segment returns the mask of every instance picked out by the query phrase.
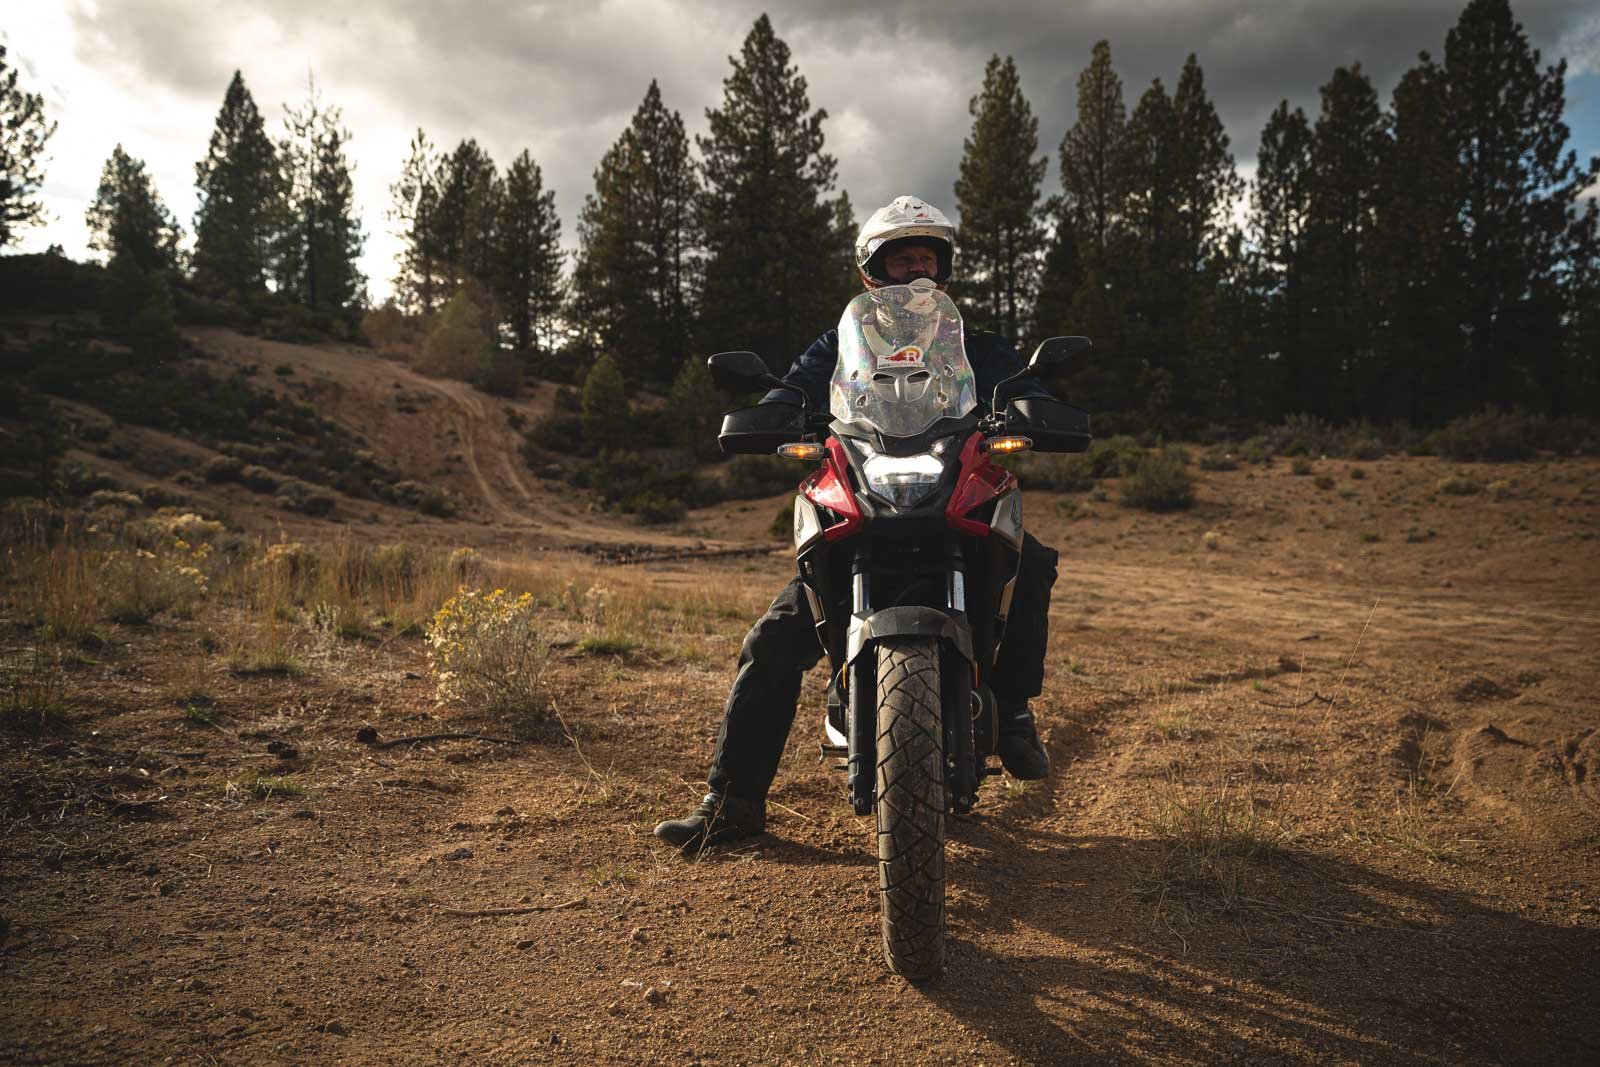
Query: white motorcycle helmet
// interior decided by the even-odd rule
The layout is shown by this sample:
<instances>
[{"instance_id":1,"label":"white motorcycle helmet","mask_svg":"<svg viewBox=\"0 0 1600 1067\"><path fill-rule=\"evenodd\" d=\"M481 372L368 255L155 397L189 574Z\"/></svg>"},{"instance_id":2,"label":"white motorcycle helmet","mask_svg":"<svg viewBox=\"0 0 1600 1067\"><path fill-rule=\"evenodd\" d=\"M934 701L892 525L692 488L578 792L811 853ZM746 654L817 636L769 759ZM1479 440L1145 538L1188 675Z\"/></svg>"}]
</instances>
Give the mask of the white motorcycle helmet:
<instances>
[{"instance_id":1,"label":"white motorcycle helmet","mask_svg":"<svg viewBox=\"0 0 1600 1067\"><path fill-rule=\"evenodd\" d=\"M933 280L941 287L948 283L953 273L954 247L954 226L944 214L918 197L902 195L878 210L866 221L855 242L855 256L864 284L870 289L895 284L882 269L884 256L897 242L917 238L932 244L938 258L938 273Z\"/></svg>"}]
</instances>

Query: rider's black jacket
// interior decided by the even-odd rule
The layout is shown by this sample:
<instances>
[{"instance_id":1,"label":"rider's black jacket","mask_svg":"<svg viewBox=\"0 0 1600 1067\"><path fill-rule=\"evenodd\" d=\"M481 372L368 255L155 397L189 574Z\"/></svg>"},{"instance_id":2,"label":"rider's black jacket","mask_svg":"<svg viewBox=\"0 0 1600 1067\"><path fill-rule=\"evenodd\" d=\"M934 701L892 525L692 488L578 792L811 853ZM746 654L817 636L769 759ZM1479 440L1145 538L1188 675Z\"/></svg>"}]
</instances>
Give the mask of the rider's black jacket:
<instances>
[{"instance_id":1,"label":"rider's black jacket","mask_svg":"<svg viewBox=\"0 0 1600 1067\"><path fill-rule=\"evenodd\" d=\"M838 355L838 330L830 330L820 337L797 358L782 380L788 388L773 388L761 402L799 403L799 394L805 394L811 411L827 411L829 403L828 391ZM999 335L965 325L964 330L965 352L973 370L981 409L987 412L996 384L1022 370L1024 364L1014 347ZM1049 396L1048 391L1030 381L1019 395Z\"/></svg>"}]
</instances>

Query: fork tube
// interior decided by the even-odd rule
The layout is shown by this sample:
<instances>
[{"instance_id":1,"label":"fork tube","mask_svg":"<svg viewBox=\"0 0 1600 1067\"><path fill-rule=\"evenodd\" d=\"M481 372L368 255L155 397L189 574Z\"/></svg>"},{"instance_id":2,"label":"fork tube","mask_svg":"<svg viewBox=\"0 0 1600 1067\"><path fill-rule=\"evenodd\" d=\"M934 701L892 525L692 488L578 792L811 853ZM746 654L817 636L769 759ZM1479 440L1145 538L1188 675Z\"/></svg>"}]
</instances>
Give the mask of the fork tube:
<instances>
[{"instance_id":1,"label":"fork tube","mask_svg":"<svg viewBox=\"0 0 1600 1067\"><path fill-rule=\"evenodd\" d=\"M852 665L849 681L848 783L853 809L857 815L870 814L874 808L876 753L877 656L873 645L860 652ZM871 613L870 555L864 544L852 559L852 616L857 620L866 618Z\"/></svg>"}]
</instances>

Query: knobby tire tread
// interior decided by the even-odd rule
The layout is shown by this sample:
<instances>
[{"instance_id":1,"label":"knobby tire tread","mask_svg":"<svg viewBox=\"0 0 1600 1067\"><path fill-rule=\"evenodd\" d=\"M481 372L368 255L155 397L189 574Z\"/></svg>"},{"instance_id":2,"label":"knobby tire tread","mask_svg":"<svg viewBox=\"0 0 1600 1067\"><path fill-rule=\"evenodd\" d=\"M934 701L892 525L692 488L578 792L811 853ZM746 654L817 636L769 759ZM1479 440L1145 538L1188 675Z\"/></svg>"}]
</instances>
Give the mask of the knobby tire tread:
<instances>
[{"instance_id":1,"label":"knobby tire tread","mask_svg":"<svg viewBox=\"0 0 1600 1067\"><path fill-rule=\"evenodd\" d=\"M914 982L931 980L942 971L945 949L944 894L944 838L946 805L938 643L930 638L890 638L878 643L878 723L876 780L881 926L886 961L891 970Z\"/></svg>"}]
</instances>

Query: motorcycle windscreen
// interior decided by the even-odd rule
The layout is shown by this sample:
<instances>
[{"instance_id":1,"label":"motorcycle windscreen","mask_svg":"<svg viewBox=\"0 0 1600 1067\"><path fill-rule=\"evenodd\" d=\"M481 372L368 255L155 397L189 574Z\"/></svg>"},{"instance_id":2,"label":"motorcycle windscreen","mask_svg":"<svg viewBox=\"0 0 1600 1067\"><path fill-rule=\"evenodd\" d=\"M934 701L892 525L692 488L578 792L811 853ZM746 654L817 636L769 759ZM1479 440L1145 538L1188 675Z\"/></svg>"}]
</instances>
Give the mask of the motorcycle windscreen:
<instances>
[{"instance_id":1,"label":"motorcycle windscreen","mask_svg":"<svg viewBox=\"0 0 1600 1067\"><path fill-rule=\"evenodd\" d=\"M916 436L944 417L959 418L976 408L976 379L965 355L961 315L947 295L929 286L915 284L880 288L859 295L848 306L839 323L839 354L830 388L830 413L835 420L896 437Z\"/></svg>"}]
</instances>

